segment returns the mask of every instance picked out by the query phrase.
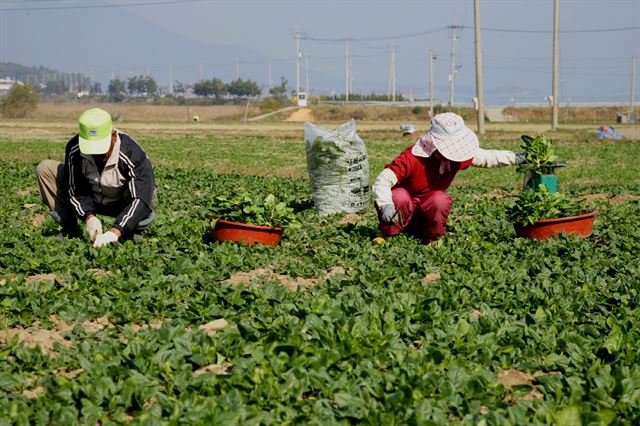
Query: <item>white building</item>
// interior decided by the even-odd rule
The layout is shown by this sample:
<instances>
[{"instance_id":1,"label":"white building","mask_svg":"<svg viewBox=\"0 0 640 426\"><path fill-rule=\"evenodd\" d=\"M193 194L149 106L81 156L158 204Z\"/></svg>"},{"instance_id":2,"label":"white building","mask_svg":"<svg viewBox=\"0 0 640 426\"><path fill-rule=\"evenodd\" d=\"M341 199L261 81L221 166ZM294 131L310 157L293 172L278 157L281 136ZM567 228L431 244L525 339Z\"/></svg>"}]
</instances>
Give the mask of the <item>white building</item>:
<instances>
[{"instance_id":1,"label":"white building","mask_svg":"<svg viewBox=\"0 0 640 426\"><path fill-rule=\"evenodd\" d=\"M24 84L20 81L15 80L8 78L2 78L4 79L0 79L0 95L3 95L8 93L13 86L13 85L18 84Z\"/></svg>"}]
</instances>

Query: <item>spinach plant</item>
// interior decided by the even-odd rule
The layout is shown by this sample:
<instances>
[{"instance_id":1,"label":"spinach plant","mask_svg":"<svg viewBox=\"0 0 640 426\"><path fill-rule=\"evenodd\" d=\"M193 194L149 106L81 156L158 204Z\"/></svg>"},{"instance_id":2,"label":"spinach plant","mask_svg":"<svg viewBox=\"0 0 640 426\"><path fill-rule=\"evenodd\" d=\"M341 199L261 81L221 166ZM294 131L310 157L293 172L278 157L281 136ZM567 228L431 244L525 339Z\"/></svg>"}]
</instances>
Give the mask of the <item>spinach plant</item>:
<instances>
[{"instance_id":1,"label":"spinach plant","mask_svg":"<svg viewBox=\"0 0 640 426\"><path fill-rule=\"evenodd\" d=\"M521 135L522 142L521 147L526 153L526 155L523 162L519 164L517 170L532 177L537 176L541 176L552 172L552 165L557 159L552 148L552 141L543 135L538 136L534 138L527 135Z\"/></svg>"},{"instance_id":2,"label":"spinach plant","mask_svg":"<svg viewBox=\"0 0 640 426\"><path fill-rule=\"evenodd\" d=\"M545 185L540 185L538 191L530 190L525 190L513 204L509 206L508 213L510 219L514 222L520 222L524 225L533 224L539 220L564 217L572 216L588 212L584 202L575 201L571 199L566 195L562 193L550 193L547 189Z\"/></svg>"},{"instance_id":3,"label":"spinach plant","mask_svg":"<svg viewBox=\"0 0 640 426\"><path fill-rule=\"evenodd\" d=\"M293 209L287 206L285 202L278 201L273 194L269 194L264 198L254 196L246 191L242 191L231 197L222 195L215 197L211 210L212 214L217 218L238 222L262 226L295 228L301 226Z\"/></svg>"}]
</instances>

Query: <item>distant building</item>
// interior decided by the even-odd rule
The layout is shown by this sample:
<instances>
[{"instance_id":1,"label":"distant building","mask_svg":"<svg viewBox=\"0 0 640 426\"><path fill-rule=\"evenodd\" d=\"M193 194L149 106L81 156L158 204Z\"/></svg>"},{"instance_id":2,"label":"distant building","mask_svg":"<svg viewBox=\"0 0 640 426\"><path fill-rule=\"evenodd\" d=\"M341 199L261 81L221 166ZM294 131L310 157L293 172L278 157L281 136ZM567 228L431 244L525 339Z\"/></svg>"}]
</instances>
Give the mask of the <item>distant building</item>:
<instances>
[{"instance_id":1,"label":"distant building","mask_svg":"<svg viewBox=\"0 0 640 426\"><path fill-rule=\"evenodd\" d=\"M4 95L8 93L15 84L20 84L20 85L24 84L20 81L9 78L3 78L5 79L0 79L0 95Z\"/></svg>"}]
</instances>

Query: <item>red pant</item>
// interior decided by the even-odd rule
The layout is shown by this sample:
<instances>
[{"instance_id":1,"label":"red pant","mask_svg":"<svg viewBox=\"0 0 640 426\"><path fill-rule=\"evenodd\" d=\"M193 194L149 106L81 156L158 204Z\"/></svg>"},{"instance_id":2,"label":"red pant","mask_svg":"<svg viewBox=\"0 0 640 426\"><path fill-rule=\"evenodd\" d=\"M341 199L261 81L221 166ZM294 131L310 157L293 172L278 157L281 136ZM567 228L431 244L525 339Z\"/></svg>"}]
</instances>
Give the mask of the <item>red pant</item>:
<instances>
[{"instance_id":1,"label":"red pant","mask_svg":"<svg viewBox=\"0 0 640 426\"><path fill-rule=\"evenodd\" d=\"M447 222L452 203L452 199L450 195L443 191L434 191L421 198L412 198L406 189L397 187L392 189L392 198L402 222L398 225L393 224L389 225L380 221L379 228L382 233L387 236L399 235L402 231L422 239L422 242L426 244L433 240L446 235L445 226Z\"/></svg>"}]
</instances>

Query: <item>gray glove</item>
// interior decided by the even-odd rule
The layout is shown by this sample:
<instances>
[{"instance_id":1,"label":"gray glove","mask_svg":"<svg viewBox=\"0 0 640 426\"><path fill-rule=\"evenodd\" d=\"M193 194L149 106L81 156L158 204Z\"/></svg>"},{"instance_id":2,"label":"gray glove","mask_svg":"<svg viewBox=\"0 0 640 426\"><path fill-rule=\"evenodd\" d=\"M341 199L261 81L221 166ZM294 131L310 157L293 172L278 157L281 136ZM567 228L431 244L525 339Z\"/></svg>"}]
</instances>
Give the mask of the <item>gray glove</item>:
<instances>
[{"instance_id":1,"label":"gray glove","mask_svg":"<svg viewBox=\"0 0 640 426\"><path fill-rule=\"evenodd\" d=\"M387 204L380 206L380 214L382 222L390 225L393 224L399 224L400 218L398 212L393 204Z\"/></svg>"},{"instance_id":2,"label":"gray glove","mask_svg":"<svg viewBox=\"0 0 640 426\"><path fill-rule=\"evenodd\" d=\"M525 161L528 153L526 152L517 152L516 155L516 164L520 164Z\"/></svg>"}]
</instances>

